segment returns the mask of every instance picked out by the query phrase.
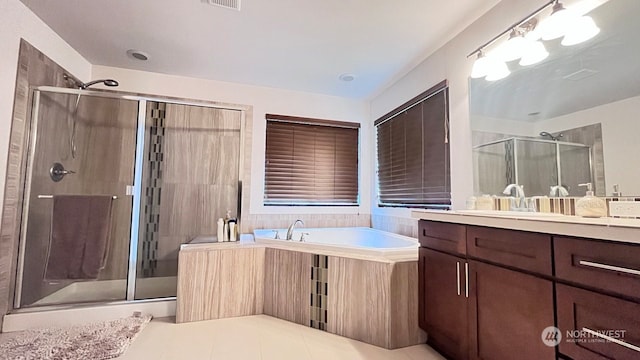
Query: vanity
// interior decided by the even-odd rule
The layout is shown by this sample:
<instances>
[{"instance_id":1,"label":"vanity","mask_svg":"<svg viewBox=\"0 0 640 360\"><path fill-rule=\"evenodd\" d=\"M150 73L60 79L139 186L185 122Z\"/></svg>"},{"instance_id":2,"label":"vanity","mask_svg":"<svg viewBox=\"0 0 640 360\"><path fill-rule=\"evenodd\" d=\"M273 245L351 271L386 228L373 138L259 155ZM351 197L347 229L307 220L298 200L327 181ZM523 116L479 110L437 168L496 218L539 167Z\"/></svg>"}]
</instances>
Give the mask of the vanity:
<instances>
[{"instance_id":1,"label":"vanity","mask_svg":"<svg viewBox=\"0 0 640 360\"><path fill-rule=\"evenodd\" d=\"M640 355L640 240L637 220L597 219L592 223L587 219L572 217L566 219L510 215L497 216L427 210L413 212L413 216L419 219L419 240L421 245L419 257L419 324L428 334L428 343L448 357L455 359L637 359Z\"/></svg>"}]
</instances>

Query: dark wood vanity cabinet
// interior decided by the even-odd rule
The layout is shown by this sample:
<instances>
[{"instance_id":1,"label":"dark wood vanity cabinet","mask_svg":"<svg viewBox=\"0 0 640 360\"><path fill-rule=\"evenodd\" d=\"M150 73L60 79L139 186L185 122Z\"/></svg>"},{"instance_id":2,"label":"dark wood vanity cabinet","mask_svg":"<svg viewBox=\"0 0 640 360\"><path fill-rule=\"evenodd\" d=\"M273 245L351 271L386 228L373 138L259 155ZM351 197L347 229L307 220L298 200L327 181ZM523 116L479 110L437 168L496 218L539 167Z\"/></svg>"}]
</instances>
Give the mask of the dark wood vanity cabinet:
<instances>
[{"instance_id":1,"label":"dark wood vanity cabinet","mask_svg":"<svg viewBox=\"0 0 640 360\"><path fill-rule=\"evenodd\" d=\"M554 325L553 300L553 285L551 281L478 261L470 260L469 265L470 270L469 313L469 359L509 359L530 360L555 359L555 349L547 346L541 341L541 334L544 328Z\"/></svg>"},{"instance_id":2,"label":"dark wood vanity cabinet","mask_svg":"<svg viewBox=\"0 0 640 360\"><path fill-rule=\"evenodd\" d=\"M494 262L506 262L512 265L518 265L517 257L531 258L527 251L539 254L541 246L550 252L550 239L542 239L539 244L528 249L510 246L509 239L518 239L518 232L495 230L486 232L483 228L452 224L420 221L421 234L420 265L421 299L420 324L428 334L428 343L447 357L453 359L530 359L534 360L555 359L555 349L545 346L540 339L543 328L554 325L553 308L553 285L551 281L488 263L470 256L471 253L489 258ZM445 232L449 226L452 232Z\"/></svg>"},{"instance_id":3,"label":"dark wood vanity cabinet","mask_svg":"<svg viewBox=\"0 0 640 360\"><path fill-rule=\"evenodd\" d=\"M575 287L562 284L557 284L557 304L558 326L562 330L564 338L559 345L559 351L563 354L577 360L614 359L640 359L640 304L622 299ZM614 339L608 341L607 336Z\"/></svg>"},{"instance_id":4,"label":"dark wood vanity cabinet","mask_svg":"<svg viewBox=\"0 0 640 360\"><path fill-rule=\"evenodd\" d=\"M428 334L428 343L447 357L453 359L575 359L640 359L640 245L582 239L519 231L421 220L419 269L420 287L420 325ZM563 338L558 347L545 346L542 340L543 330L550 326L559 327ZM604 330L623 330L625 335L612 341L589 333ZM581 339L566 339L571 335L583 336Z\"/></svg>"},{"instance_id":5,"label":"dark wood vanity cabinet","mask_svg":"<svg viewBox=\"0 0 640 360\"><path fill-rule=\"evenodd\" d=\"M460 335L466 335L468 318L467 314L468 300L465 293L464 285L465 281L464 274L465 259L430 249L421 248L419 265L421 269L419 278L422 286L423 293L419 315L421 320L420 325L428 334L428 340L431 345L447 356L454 359L465 358L467 350L467 336Z\"/></svg>"}]
</instances>

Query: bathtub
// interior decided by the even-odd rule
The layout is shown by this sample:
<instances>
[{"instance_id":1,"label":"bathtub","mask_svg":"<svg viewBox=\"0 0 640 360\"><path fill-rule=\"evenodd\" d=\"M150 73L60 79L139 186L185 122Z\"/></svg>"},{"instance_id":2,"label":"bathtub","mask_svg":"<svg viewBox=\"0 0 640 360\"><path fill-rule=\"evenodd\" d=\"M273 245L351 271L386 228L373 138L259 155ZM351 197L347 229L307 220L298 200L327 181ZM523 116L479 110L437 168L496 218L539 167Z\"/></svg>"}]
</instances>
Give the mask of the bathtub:
<instances>
[{"instance_id":1,"label":"bathtub","mask_svg":"<svg viewBox=\"0 0 640 360\"><path fill-rule=\"evenodd\" d=\"M417 239L369 228L358 227L356 228L296 228L293 233L293 240L285 240L287 229L263 229L254 231L255 242L264 244L273 247L333 256L345 256L367 260L398 261L417 261L419 244ZM300 240L304 233L304 240Z\"/></svg>"}]
</instances>

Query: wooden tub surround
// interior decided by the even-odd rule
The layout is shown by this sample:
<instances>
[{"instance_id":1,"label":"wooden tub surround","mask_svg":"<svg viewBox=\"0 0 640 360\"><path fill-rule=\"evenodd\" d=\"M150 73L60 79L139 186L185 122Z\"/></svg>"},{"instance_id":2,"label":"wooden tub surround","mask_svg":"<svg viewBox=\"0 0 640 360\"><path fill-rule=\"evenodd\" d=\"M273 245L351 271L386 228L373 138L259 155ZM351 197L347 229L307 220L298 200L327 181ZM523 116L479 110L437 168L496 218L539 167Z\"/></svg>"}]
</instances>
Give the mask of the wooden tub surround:
<instances>
[{"instance_id":1,"label":"wooden tub surround","mask_svg":"<svg viewBox=\"0 0 640 360\"><path fill-rule=\"evenodd\" d=\"M389 349L414 345L426 342L426 334L418 327L418 261L397 262L365 260L272 248L251 242L234 244L202 244L182 247L179 257L176 319L178 323L249 315L264 314Z\"/></svg>"}]
</instances>

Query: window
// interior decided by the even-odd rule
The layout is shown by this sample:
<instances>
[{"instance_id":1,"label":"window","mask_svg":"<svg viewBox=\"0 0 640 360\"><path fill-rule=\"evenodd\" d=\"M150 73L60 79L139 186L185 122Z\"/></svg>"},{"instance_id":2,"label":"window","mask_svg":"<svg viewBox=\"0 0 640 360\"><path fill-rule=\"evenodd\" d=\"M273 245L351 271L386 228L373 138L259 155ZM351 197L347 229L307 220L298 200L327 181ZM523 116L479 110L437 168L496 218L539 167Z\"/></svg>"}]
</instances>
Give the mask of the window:
<instances>
[{"instance_id":1,"label":"window","mask_svg":"<svg viewBox=\"0 0 640 360\"><path fill-rule=\"evenodd\" d=\"M358 205L358 156L359 124L355 123L267 114L265 164L265 205Z\"/></svg>"},{"instance_id":2,"label":"window","mask_svg":"<svg viewBox=\"0 0 640 360\"><path fill-rule=\"evenodd\" d=\"M384 116L375 122L377 134L377 163L379 206L446 208L451 206L450 181L450 168L448 134L448 82L444 81Z\"/></svg>"}]
</instances>

